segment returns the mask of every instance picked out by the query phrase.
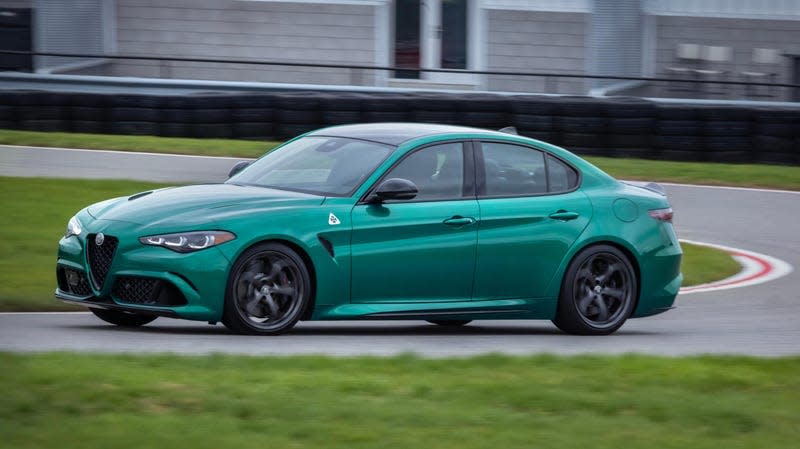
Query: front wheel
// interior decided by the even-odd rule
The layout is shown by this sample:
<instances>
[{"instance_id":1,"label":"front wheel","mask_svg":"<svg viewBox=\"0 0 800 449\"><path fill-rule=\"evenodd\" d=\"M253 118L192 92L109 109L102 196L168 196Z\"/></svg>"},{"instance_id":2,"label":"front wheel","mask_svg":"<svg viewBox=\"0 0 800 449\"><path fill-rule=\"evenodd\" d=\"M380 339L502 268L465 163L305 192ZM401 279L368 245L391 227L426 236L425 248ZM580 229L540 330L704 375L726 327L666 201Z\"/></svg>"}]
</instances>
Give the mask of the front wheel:
<instances>
[{"instance_id":1,"label":"front wheel","mask_svg":"<svg viewBox=\"0 0 800 449\"><path fill-rule=\"evenodd\" d=\"M225 302L223 322L228 328L237 333L268 335L280 334L292 328L301 317L310 300L311 284L309 273L301 257L293 250L285 245L274 243L265 243L253 247L244 252L235 263L230 273Z\"/></svg>"},{"instance_id":2,"label":"front wheel","mask_svg":"<svg viewBox=\"0 0 800 449\"><path fill-rule=\"evenodd\" d=\"M584 335L604 335L612 333L622 326L632 312L638 293L638 285L635 272L627 256L615 247L607 245L597 245L585 249L575 256L565 273L558 302L556 317L553 321L558 328L568 333Z\"/></svg>"},{"instance_id":3,"label":"front wheel","mask_svg":"<svg viewBox=\"0 0 800 449\"><path fill-rule=\"evenodd\" d=\"M158 317L154 315L145 315L127 312L106 309L94 308L89 309L95 316L108 323L123 327L138 327L149 323L155 320Z\"/></svg>"}]
</instances>

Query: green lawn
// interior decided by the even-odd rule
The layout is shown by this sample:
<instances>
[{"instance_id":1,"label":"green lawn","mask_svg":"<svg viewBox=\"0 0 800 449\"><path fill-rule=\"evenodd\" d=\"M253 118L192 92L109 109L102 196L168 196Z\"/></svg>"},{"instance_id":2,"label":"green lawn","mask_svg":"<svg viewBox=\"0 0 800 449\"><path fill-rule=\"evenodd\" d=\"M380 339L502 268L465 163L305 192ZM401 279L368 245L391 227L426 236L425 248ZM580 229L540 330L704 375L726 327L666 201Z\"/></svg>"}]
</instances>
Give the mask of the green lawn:
<instances>
[{"instance_id":1,"label":"green lawn","mask_svg":"<svg viewBox=\"0 0 800 449\"><path fill-rule=\"evenodd\" d=\"M587 159L612 175L622 179L718 185L774 188L800 191L800 166L784 166L760 164L728 164L658 161L653 160L588 157ZM240 157L258 157L280 143L240 140L173 138L158 137L21 131L0 129L0 144L134 151Z\"/></svg>"},{"instance_id":2,"label":"green lawn","mask_svg":"<svg viewBox=\"0 0 800 449\"><path fill-rule=\"evenodd\" d=\"M177 138L148 136L115 135L25 131L0 129L0 144L65 148L95 149L125 151L136 151L162 153L216 156L246 157L251 158L259 157L279 144L281 142L269 142L246 140Z\"/></svg>"},{"instance_id":3,"label":"green lawn","mask_svg":"<svg viewBox=\"0 0 800 449\"><path fill-rule=\"evenodd\" d=\"M69 218L88 204L117 196L128 195L161 185L127 181L71 180L0 177L0 191L4 192L0 200L0 238L4 242L0 249L0 310L65 310L70 308L52 298L55 287L55 265L58 241L63 235Z\"/></svg>"},{"instance_id":4,"label":"green lawn","mask_svg":"<svg viewBox=\"0 0 800 449\"><path fill-rule=\"evenodd\" d=\"M0 237L5 242L0 249L0 311L68 310L75 310L53 299L53 292L55 288L55 260L58 241L63 234L69 218L82 208L94 202L113 197L127 195L162 186L158 184L128 181L78 180L0 177L0 189L3 193L0 206L4 212L0 217ZM723 278L738 272L738 264L725 254L714 249L684 245L686 252L683 268L686 279L685 285L692 285Z\"/></svg>"},{"instance_id":5,"label":"green lawn","mask_svg":"<svg viewBox=\"0 0 800 449\"><path fill-rule=\"evenodd\" d=\"M729 186L754 187L790 190L800 190L800 166L785 166L762 164L732 164L689 162L661 161L637 159L622 159L599 157L587 157L586 159L618 179Z\"/></svg>"},{"instance_id":6,"label":"green lawn","mask_svg":"<svg viewBox=\"0 0 800 449\"><path fill-rule=\"evenodd\" d=\"M682 264L682 271L684 275L683 285L688 286L697 285L726 278L735 274L741 270L741 266L729 255L722 251L707 247L685 243L680 243L684 253Z\"/></svg>"},{"instance_id":7,"label":"green lawn","mask_svg":"<svg viewBox=\"0 0 800 449\"><path fill-rule=\"evenodd\" d=\"M0 383L4 390L0 405L0 446L17 449L50 447L69 448L282 448L503 448L618 449L791 448L800 440L800 358L766 359L722 357L664 358L644 356L514 357L491 355L467 359L428 360L409 355L391 358L249 357L108 356L68 354L13 355L0 353Z\"/></svg>"}]
</instances>

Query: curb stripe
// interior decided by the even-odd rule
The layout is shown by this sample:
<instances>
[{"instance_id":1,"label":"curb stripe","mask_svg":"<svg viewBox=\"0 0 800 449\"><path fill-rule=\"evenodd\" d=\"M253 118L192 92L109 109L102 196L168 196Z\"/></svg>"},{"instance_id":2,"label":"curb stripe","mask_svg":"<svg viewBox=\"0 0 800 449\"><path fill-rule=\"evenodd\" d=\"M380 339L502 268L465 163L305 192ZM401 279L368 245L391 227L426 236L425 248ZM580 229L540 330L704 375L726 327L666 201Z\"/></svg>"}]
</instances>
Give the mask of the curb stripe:
<instances>
[{"instance_id":1,"label":"curb stripe","mask_svg":"<svg viewBox=\"0 0 800 449\"><path fill-rule=\"evenodd\" d=\"M766 255L742 249L703 242L682 239L679 241L699 246L704 246L721 250L731 255L743 268L740 272L727 278L715 282L680 288L680 294L685 294L730 289L755 285L771 281L787 275L793 271L793 267L785 261Z\"/></svg>"}]
</instances>

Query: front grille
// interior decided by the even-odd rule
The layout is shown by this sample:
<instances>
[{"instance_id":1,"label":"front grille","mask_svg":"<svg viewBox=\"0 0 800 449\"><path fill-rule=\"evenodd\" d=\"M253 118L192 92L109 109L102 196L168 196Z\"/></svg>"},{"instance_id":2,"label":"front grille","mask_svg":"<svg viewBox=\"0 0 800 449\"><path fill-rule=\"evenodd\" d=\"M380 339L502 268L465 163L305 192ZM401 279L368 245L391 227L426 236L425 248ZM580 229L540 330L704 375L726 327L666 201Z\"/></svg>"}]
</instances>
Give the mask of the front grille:
<instances>
[{"instance_id":1,"label":"front grille","mask_svg":"<svg viewBox=\"0 0 800 449\"><path fill-rule=\"evenodd\" d=\"M57 277L59 290L78 296L88 296L92 294L88 279L84 271L58 266L57 269Z\"/></svg>"},{"instance_id":2,"label":"front grille","mask_svg":"<svg viewBox=\"0 0 800 449\"><path fill-rule=\"evenodd\" d=\"M118 276L112 289L112 295L121 302L146 305L170 306L186 305L186 299L177 288L172 284L166 281L154 278L134 276Z\"/></svg>"},{"instance_id":3,"label":"front grille","mask_svg":"<svg viewBox=\"0 0 800 449\"><path fill-rule=\"evenodd\" d=\"M116 250L118 243L118 239L110 236L105 236L100 246L96 244L96 234L89 234L86 241L91 277L94 285L98 290L102 289Z\"/></svg>"}]
</instances>

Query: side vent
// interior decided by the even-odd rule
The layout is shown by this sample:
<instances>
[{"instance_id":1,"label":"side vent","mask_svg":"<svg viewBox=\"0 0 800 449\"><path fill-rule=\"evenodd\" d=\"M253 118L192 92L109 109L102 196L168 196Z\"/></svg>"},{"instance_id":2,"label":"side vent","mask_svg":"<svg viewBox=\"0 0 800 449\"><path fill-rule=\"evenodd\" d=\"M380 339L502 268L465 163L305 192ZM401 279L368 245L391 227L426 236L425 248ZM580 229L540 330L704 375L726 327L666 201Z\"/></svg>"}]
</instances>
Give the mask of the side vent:
<instances>
[{"instance_id":1,"label":"side vent","mask_svg":"<svg viewBox=\"0 0 800 449\"><path fill-rule=\"evenodd\" d=\"M330 241L324 238L325 237L318 236L318 239L322 245L326 250L332 258L335 257L334 250L333 246Z\"/></svg>"}]
</instances>

